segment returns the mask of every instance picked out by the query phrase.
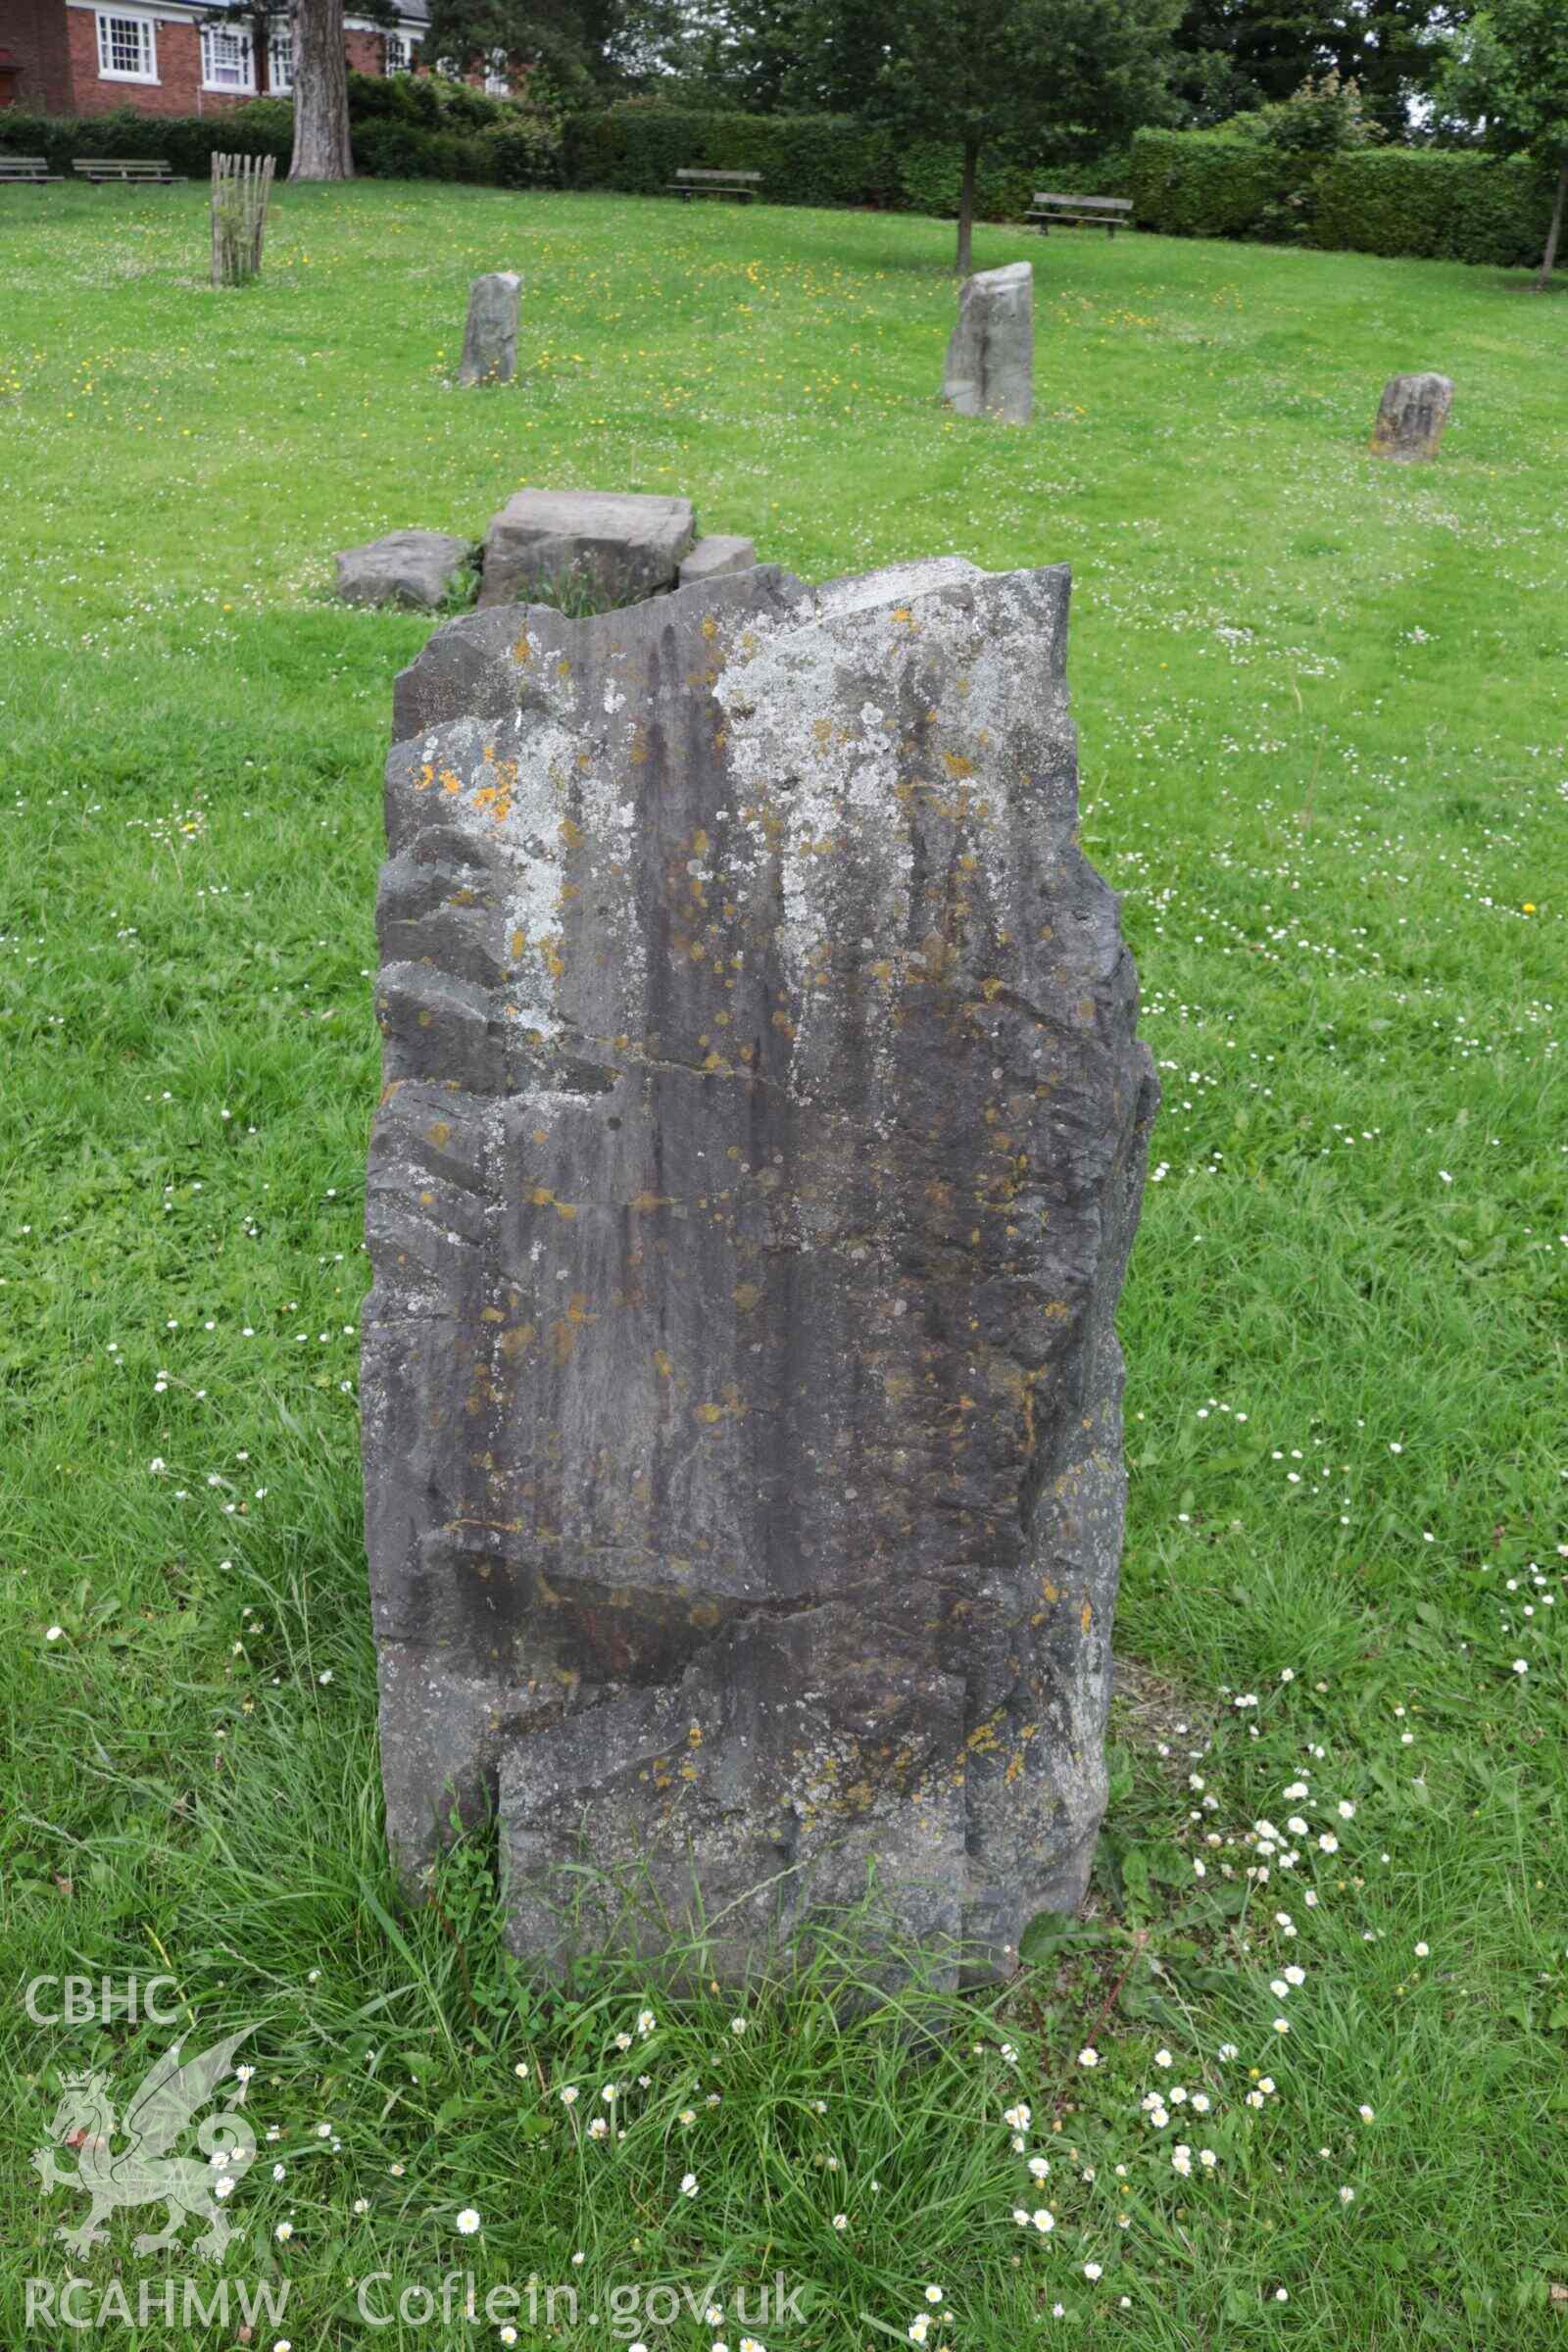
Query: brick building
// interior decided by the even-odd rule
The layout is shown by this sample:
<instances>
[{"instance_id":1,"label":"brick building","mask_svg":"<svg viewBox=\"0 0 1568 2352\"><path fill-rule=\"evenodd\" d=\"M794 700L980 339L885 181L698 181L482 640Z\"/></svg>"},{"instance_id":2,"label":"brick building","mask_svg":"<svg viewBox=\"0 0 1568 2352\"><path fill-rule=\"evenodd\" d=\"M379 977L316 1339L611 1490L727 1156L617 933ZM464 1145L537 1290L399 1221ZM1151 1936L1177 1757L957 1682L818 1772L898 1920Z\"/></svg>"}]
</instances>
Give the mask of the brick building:
<instances>
[{"instance_id":1,"label":"brick building","mask_svg":"<svg viewBox=\"0 0 1568 2352\"><path fill-rule=\"evenodd\" d=\"M286 14L271 16L264 52L246 24L217 20L201 0L0 0L0 103L63 117L88 116L125 107L153 115L183 116L220 113L260 94L287 94L291 85L291 45ZM346 20L346 52L351 70L381 75L413 70L426 22L425 0L398 0L397 29L387 31L350 13Z\"/></svg>"}]
</instances>

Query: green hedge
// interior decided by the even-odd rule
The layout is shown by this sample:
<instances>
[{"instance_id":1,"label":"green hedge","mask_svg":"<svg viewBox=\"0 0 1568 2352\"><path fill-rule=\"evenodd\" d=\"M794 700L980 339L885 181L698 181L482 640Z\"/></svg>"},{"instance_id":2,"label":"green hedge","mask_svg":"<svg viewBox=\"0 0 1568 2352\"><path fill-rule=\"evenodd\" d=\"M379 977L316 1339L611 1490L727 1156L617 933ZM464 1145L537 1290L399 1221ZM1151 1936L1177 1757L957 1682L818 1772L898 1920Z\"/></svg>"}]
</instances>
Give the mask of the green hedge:
<instances>
[{"instance_id":1,"label":"green hedge","mask_svg":"<svg viewBox=\"0 0 1568 2352\"><path fill-rule=\"evenodd\" d=\"M426 177L519 187L560 184L561 126L549 115L428 77L400 76L389 79L349 75L353 150L357 171L375 176ZM213 151L273 155L286 170L292 151L292 107L286 99L262 98L219 116L157 118L126 109L80 120L54 119L11 109L0 112L0 152L45 155L51 171L70 178L74 160L95 155L167 160L177 175L205 179Z\"/></svg>"},{"instance_id":2,"label":"green hedge","mask_svg":"<svg viewBox=\"0 0 1568 2352\"><path fill-rule=\"evenodd\" d=\"M894 143L887 132L832 116L792 117L702 112L632 101L572 120L566 126L564 164L568 185L644 194L663 193L681 167L760 172L762 201L824 206L897 202L899 179Z\"/></svg>"},{"instance_id":3,"label":"green hedge","mask_svg":"<svg viewBox=\"0 0 1568 2352\"><path fill-rule=\"evenodd\" d=\"M10 109L0 111L0 153L45 155L51 171L70 178L74 160L97 156L168 160L176 175L207 179L213 151L272 155L286 168L292 148L291 110L285 102L262 100L219 118L155 118L126 108L81 120L56 119Z\"/></svg>"},{"instance_id":4,"label":"green hedge","mask_svg":"<svg viewBox=\"0 0 1568 2352\"><path fill-rule=\"evenodd\" d=\"M763 116L684 109L648 101L629 101L573 121L566 127L564 165L568 185L652 195L665 192L679 168L759 171L763 202L817 206L865 206L954 217L958 205L962 157L955 144L933 141L900 142L891 131L835 116ZM1129 161L1125 154L1095 161L1051 159L1050 150L1022 160L1000 149L982 157L977 188L978 217L993 220L1021 219L1043 178L1066 192L1116 194L1125 193Z\"/></svg>"},{"instance_id":5,"label":"green hedge","mask_svg":"<svg viewBox=\"0 0 1568 2352\"><path fill-rule=\"evenodd\" d=\"M1324 247L1356 250L1399 258L1441 258L1506 268L1539 266L1546 240L1552 202L1552 174L1530 161L1439 150L1371 149L1344 153L1331 161L1318 184L1313 240Z\"/></svg>"},{"instance_id":6,"label":"green hedge","mask_svg":"<svg viewBox=\"0 0 1568 2352\"><path fill-rule=\"evenodd\" d=\"M1440 258L1507 268L1534 265L1544 249L1551 205L1550 175L1536 164L1448 150L1377 147L1347 149L1319 160L1290 157L1222 133L1145 131L1134 137L1130 177L1137 223L1168 234L1276 241L1295 238L1327 249L1363 251L1396 258Z\"/></svg>"},{"instance_id":7,"label":"green hedge","mask_svg":"<svg viewBox=\"0 0 1568 2352\"><path fill-rule=\"evenodd\" d=\"M1137 225L1175 235L1252 238L1287 232L1284 215L1302 177L1301 162L1217 133L1142 130L1133 139L1129 179Z\"/></svg>"},{"instance_id":8,"label":"green hedge","mask_svg":"<svg viewBox=\"0 0 1568 2352\"><path fill-rule=\"evenodd\" d=\"M1021 160L1004 150L982 151L977 178L976 209L979 219L996 221L1022 220L1030 208L1035 191L1045 186L1058 193L1127 196L1131 156L1125 150L1108 153L1095 160L1051 155L1049 148ZM940 218L956 218L961 180L961 153L952 142L919 141L905 147L898 166L903 208Z\"/></svg>"}]
</instances>

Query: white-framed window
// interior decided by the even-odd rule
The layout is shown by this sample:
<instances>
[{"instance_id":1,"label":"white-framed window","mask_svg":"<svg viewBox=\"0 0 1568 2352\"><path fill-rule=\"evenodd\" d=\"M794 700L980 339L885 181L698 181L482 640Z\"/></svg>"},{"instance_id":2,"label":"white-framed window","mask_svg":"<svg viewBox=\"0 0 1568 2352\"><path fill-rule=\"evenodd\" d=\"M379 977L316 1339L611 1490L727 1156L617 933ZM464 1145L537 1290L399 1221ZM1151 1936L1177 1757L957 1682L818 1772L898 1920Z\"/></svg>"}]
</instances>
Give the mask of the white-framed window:
<instances>
[{"instance_id":1,"label":"white-framed window","mask_svg":"<svg viewBox=\"0 0 1568 2352\"><path fill-rule=\"evenodd\" d=\"M96 13L99 78L153 83L158 81L155 24L153 18L101 10Z\"/></svg>"},{"instance_id":2,"label":"white-framed window","mask_svg":"<svg viewBox=\"0 0 1568 2352\"><path fill-rule=\"evenodd\" d=\"M406 73L411 70L411 43L408 35L400 30L388 30L384 36L384 74L388 76Z\"/></svg>"},{"instance_id":3,"label":"white-framed window","mask_svg":"<svg viewBox=\"0 0 1568 2352\"><path fill-rule=\"evenodd\" d=\"M201 27L202 85L208 90L235 94L251 94L255 88L250 35L241 27L206 24Z\"/></svg>"},{"instance_id":4,"label":"white-framed window","mask_svg":"<svg viewBox=\"0 0 1568 2352\"><path fill-rule=\"evenodd\" d=\"M512 77L510 60L505 50L497 49L491 52L488 60L484 85L487 93L493 96L506 97L512 94Z\"/></svg>"},{"instance_id":5,"label":"white-framed window","mask_svg":"<svg viewBox=\"0 0 1568 2352\"><path fill-rule=\"evenodd\" d=\"M269 90L273 95L287 95L292 89L293 46L292 32L286 27L271 33L269 44L268 61Z\"/></svg>"}]
</instances>

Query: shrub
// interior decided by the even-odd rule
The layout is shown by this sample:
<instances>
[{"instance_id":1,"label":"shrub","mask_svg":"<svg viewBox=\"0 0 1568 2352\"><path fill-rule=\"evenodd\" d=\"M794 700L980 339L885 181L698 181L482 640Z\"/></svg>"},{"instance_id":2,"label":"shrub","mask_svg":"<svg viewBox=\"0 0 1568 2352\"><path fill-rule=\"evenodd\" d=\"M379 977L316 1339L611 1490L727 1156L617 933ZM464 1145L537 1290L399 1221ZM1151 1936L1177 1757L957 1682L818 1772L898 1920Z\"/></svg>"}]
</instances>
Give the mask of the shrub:
<instances>
[{"instance_id":1,"label":"shrub","mask_svg":"<svg viewBox=\"0 0 1568 2352\"><path fill-rule=\"evenodd\" d=\"M1396 258L1442 258L1507 268L1531 265L1544 248L1551 204L1550 172L1525 160L1498 161L1468 151L1353 145L1330 154L1303 176L1300 160L1262 140L1229 133L1140 131L1133 142L1131 184L1138 225L1170 234L1277 240L1298 235L1323 248L1365 251Z\"/></svg>"},{"instance_id":2,"label":"shrub","mask_svg":"<svg viewBox=\"0 0 1568 2352\"><path fill-rule=\"evenodd\" d=\"M154 118L124 108L83 120L53 119L10 109L0 112L0 152L43 154L51 170L69 177L75 158L108 156L168 161L177 176L208 178L214 151L275 156L286 165L292 146L292 114L285 102L260 101L218 118Z\"/></svg>"},{"instance_id":3,"label":"shrub","mask_svg":"<svg viewBox=\"0 0 1568 2352\"><path fill-rule=\"evenodd\" d=\"M852 205L909 210L946 218L957 212L961 159L956 145L933 140L899 142L886 128L836 116L762 116L633 100L567 123L564 167L569 184L644 194L663 193L681 167L760 171L762 198L768 202L821 206ZM977 193L977 213L989 220L1021 219L1044 179L1067 192L1125 193L1128 158L1053 160L1047 143L1040 152L1024 157L998 149L983 159Z\"/></svg>"},{"instance_id":4,"label":"shrub","mask_svg":"<svg viewBox=\"0 0 1568 2352\"><path fill-rule=\"evenodd\" d=\"M349 77L353 151L357 170L374 176L423 177L525 188L560 182L561 124L555 117L539 108L466 92L479 106L450 105L441 93L460 87L401 76L388 79L353 74ZM207 178L213 152L272 155L285 170L292 151L292 106L286 99L265 98L209 118L151 117L126 109L82 120L59 120L9 110L0 113L0 152L42 154L53 172L69 178L74 159L105 155L167 160L178 176Z\"/></svg>"},{"instance_id":5,"label":"shrub","mask_svg":"<svg viewBox=\"0 0 1568 2352\"><path fill-rule=\"evenodd\" d=\"M379 76L351 72L348 76L348 94L351 124L387 121L429 129L438 126L442 118L442 84L436 77L402 74Z\"/></svg>"},{"instance_id":6,"label":"shrub","mask_svg":"<svg viewBox=\"0 0 1568 2352\"><path fill-rule=\"evenodd\" d=\"M1264 145L1216 132L1143 131L1134 137L1129 177L1137 225L1175 235L1245 238L1279 233L1279 216L1289 204L1299 175L1296 161Z\"/></svg>"},{"instance_id":7,"label":"shrub","mask_svg":"<svg viewBox=\"0 0 1568 2352\"><path fill-rule=\"evenodd\" d=\"M1046 187L1064 194L1127 195L1130 155L1123 149L1090 161L1052 155L1049 146L1022 159L1000 149L982 152L976 191L976 217L992 220L1019 220L1026 216L1036 189ZM952 142L913 141L905 149L899 165L900 190L906 209L942 218L954 218L957 215L961 173L961 154Z\"/></svg>"},{"instance_id":8,"label":"shrub","mask_svg":"<svg viewBox=\"0 0 1568 2352\"><path fill-rule=\"evenodd\" d=\"M1505 268L1537 266L1544 246L1551 209L1551 175L1543 168L1521 159L1502 160L1461 151L1386 149L1342 154L1322 174L1317 195L1313 241L1324 247L1363 251L1397 258L1442 258Z\"/></svg>"},{"instance_id":9,"label":"shrub","mask_svg":"<svg viewBox=\"0 0 1568 2352\"><path fill-rule=\"evenodd\" d=\"M761 116L672 108L649 102L629 101L567 122L565 137L565 172L570 185L645 194L662 193L680 167L759 171L762 175L760 195L768 202L804 205L887 204L899 201L899 174L893 140L885 130L831 116Z\"/></svg>"},{"instance_id":10,"label":"shrub","mask_svg":"<svg viewBox=\"0 0 1568 2352\"><path fill-rule=\"evenodd\" d=\"M1309 75L1287 100L1240 114L1220 126L1224 135L1238 137L1291 156L1324 158L1347 149L1361 148L1382 142L1386 134L1365 108L1358 83L1331 70L1315 80Z\"/></svg>"}]
</instances>

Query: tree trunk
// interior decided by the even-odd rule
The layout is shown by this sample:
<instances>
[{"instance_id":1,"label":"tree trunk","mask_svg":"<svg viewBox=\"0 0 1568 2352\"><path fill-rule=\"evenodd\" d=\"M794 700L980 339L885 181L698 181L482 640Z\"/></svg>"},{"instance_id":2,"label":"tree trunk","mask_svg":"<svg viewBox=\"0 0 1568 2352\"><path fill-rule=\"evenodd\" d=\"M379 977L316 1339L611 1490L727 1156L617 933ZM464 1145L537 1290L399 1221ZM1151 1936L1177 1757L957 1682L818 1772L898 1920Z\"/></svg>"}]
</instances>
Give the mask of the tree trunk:
<instances>
[{"instance_id":1,"label":"tree trunk","mask_svg":"<svg viewBox=\"0 0 1568 2352\"><path fill-rule=\"evenodd\" d=\"M977 141L966 141L964 146L958 220L956 271L960 278L966 278L972 271L972 237L975 186L979 147Z\"/></svg>"},{"instance_id":2,"label":"tree trunk","mask_svg":"<svg viewBox=\"0 0 1568 2352\"><path fill-rule=\"evenodd\" d=\"M294 135L290 176L291 180L339 181L351 177L353 171L349 131L343 0L291 0L290 14L294 47Z\"/></svg>"},{"instance_id":3,"label":"tree trunk","mask_svg":"<svg viewBox=\"0 0 1568 2352\"><path fill-rule=\"evenodd\" d=\"M1564 156L1560 169L1553 211L1544 255L1535 290L1543 293L1546 291L1555 265L1568 198L1568 156Z\"/></svg>"}]
</instances>

